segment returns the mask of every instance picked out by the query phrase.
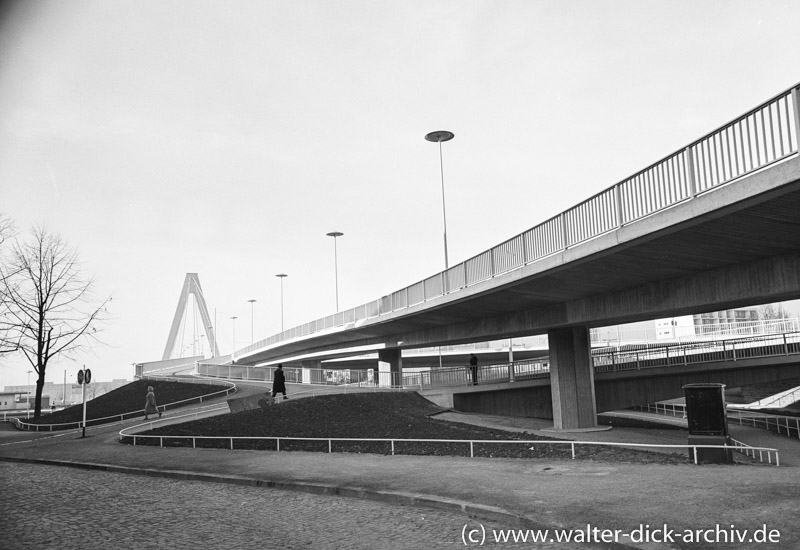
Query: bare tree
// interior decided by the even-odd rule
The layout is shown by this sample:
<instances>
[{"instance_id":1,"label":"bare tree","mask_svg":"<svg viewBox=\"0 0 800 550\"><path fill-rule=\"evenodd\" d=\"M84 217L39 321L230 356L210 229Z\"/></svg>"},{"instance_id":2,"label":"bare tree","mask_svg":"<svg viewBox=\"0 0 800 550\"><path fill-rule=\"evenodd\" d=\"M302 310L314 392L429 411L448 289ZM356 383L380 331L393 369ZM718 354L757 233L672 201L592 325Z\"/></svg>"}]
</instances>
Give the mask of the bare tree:
<instances>
[{"instance_id":1,"label":"bare tree","mask_svg":"<svg viewBox=\"0 0 800 550\"><path fill-rule=\"evenodd\" d=\"M95 399L95 398L103 395L109 391L110 385L109 383L98 383L92 382L86 386L87 400Z\"/></svg>"},{"instance_id":2,"label":"bare tree","mask_svg":"<svg viewBox=\"0 0 800 550\"><path fill-rule=\"evenodd\" d=\"M765 304L758 307L757 312L759 319L765 320L784 319L788 319L790 316L788 312L784 311L782 304L778 303L776 308L776 304Z\"/></svg>"},{"instance_id":3,"label":"bare tree","mask_svg":"<svg viewBox=\"0 0 800 550\"><path fill-rule=\"evenodd\" d=\"M35 419L41 416L41 400L47 366L51 359L60 354L68 357L98 339L101 324L106 318L106 306L110 297L98 303L92 299L93 280L81 277L77 253L58 236L40 227L34 227L27 242L15 240L7 254L7 258L0 267L1 288L7 307L7 328L11 341L16 341L20 351L38 374L35 401Z\"/></svg>"},{"instance_id":4,"label":"bare tree","mask_svg":"<svg viewBox=\"0 0 800 550\"><path fill-rule=\"evenodd\" d=\"M18 349L18 343L13 338L11 329L10 302L4 289L7 277L6 270L0 269L0 277L2 280L0 283L0 356L17 351ZM9 218L4 214L0 212L0 266L4 265L3 254L5 251L5 243L14 237L15 232L13 224Z\"/></svg>"}]
</instances>

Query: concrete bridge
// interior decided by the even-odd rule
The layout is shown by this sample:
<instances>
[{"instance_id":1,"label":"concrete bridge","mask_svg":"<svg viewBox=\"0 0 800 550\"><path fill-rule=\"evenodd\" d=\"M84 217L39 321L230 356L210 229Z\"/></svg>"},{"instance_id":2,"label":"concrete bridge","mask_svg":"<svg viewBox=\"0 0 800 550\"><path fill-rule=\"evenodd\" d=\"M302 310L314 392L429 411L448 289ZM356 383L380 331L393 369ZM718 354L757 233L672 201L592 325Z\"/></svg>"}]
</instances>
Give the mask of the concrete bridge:
<instances>
[{"instance_id":1,"label":"concrete bridge","mask_svg":"<svg viewBox=\"0 0 800 550\"><path fill-rule=\"evenodd\" d=\"M552 408L555 427L567 429L594 427L597 407L589 341L589 328L800 298L800 157L797 150L800 133L800 84L781 93L712 132L567 211L468 260L373 302L290 329L234 352L234 364L250 365L292 360L314 367L321 359L374 352L397 373L402 372L402 350L541 334L548 334Z\"/></svg>"}]
</instances>

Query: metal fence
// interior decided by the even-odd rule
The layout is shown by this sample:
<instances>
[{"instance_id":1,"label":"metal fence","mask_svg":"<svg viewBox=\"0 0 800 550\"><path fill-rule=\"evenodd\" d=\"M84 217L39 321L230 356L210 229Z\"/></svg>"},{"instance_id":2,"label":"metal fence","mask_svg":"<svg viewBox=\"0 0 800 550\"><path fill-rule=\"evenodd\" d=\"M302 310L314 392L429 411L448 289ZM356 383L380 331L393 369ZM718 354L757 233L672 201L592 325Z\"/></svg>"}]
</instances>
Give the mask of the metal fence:
<instances>
[{"instance_id":1,"label":"metal fence","mask_svg":"<svg viewBox=\"0 0 800 550\"><path fill-rule=\"evenodd\" d=\"M17 419L14 422L17 428L21 430L36 431L55 431L81 428L106 424L121 421L143 415L144 409L137 410L100 418L87 419L85 423L81 421L55 424L27 423ZM213 399L228 395L237 391L236 385L227 381L228 386L226 389L195 397L179 401L157 406L157 410L161 411L193 403L203 403L203 400ZM185 383L208 383L204 380L195 380L188 378L180 378L180 382Z\"/></svg>"},{"instance_id":2,"label":"metal fence","mask_svg":"<svg viewBox=\"0 0 800 550\"><path fill-rule=\"evenodd\" d=\"M688 366L712 362L733 362L748 359L783 356L800 354L800 331L783 334L768 334L760 336L657 345L640 345L596 348L591 352L595 373L605 373L668 367ZM371 369L336 369L284 367L286 382L303 384L390 388L418 388L468 385L473 383L470 367L465 365L453 367L431 367L426 370L405 371L401 374ZM503 383L549 377L549 356L529 360L482 365L478 369L478 383L483 384ZM203 363L197 362L197 374L210 377L269 382L273 380L275 367Z\"/></svg>"},{"instance_id":3,"label":"metal fence","mask_svg":"<svg viewBox=\"0 0 800 550\"><path fill-rule=\"evenodd\" d=\"M749 452L759 452L762 457L766 454L768 462L780 466L779 451L773 448L749 447L737 441L731 446L703 445L655 444L605 442L538 440L459 440L435 439L373 438L329 438L272 436L260 437L203 436L143 435L134 432L143 426L134 426L119 431L119 443L137 445L137 440L148 441L158 441L159 447L172 446L190 446L195 448L215 443L223 443L229 450L236 450L236 444L245 449L253 449L246 443L259 442L265 443L274 442L274 449L270 447L259 447L263 450L281 451L281 443L287 444L293 442L318 442L326 444L328 454L334 452L334 444L359 443L384 443L389 454L395 455L397 444L410 443L441 444L445 445L460 444L464 446L465 456L476 457L476 446L519 445L546 445L556 447L569 446L571 458L576 459L578 448L597 446L642 449L661 449L668 448L689 450L695 464L699 464L697 449L728 449L739 450L746 446Z\"/></svg>"},{"instance_id":4,"label":"metal fence","mask_svg":"<svg viewBox=\"0 0 800 550\"><path fill-rule=\"evenodd\" d=\"M748 359L789 355L800 353L800 332L718 340L712 340L657 346L642 346L642 349L628 349L621 347L598 350L592 354L596 372L610 372L695 364L722 361L734 361Z\"/></svg>"},{"instance_id":5,"label":"metal fence","mask_svg":"<svg viewBox=\"0 0 800 550\"><path fill-rule=\"evenodd\" d=\"M397 311L462 289L536 261L562 250L616 229L731 182L782 160L798 154L798 137L800 133L800 85L796 85L676 152L562 213L496 246L444 271L377 300L282 332L237 351L237 357L289 340Z\"/></svg>"}]
</instances>

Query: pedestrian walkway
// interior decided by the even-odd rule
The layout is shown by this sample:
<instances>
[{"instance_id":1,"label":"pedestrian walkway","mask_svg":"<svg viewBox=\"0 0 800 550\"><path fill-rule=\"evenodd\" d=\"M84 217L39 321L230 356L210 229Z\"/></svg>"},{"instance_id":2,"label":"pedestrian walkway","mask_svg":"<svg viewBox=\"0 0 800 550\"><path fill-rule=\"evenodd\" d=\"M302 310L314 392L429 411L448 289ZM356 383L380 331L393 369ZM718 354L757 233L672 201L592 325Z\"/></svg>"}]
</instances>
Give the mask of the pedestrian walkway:
<instances>
[{"instance_id":1,"label":"pedestrian walkway","mask_svg":"<svg viewBox=\"0 0 800 550\"><path fill-rule=\"evenodd\" d=\"M725 530L749 530L750 534L764 526L779 531L782 546L800 548L800 526L795 521L800 485L797 464L800 448L795 442L766 432L762 435L772 448L785 444L781 467L762 465L660 465L583 460L474 458L423 456L397 456L172 448L119 445L117 436L121 427L134 425L138 420L111 426L88 428L86 439L77 431L35 438L30 433L6 434L0 440L0 460L62 465L183 480L219 481L249 486L272 487L314 493L377 500L396 505L429 507L462 513L478 522L490 520L509 528L521 526L545 528L583 529L590 528L621 530L619 535L635 533L637 529L707 530L721 524ZM752 544L662 544L639 542L630 536L621 538L619 548L752 548ZM581 433L579 437L621 438L627 434L645 435L620 427L609 431ZM654 439L675 436L668 431L653 430ZM479 420L495 427L501 422L495 417L484 417ZM368 537L370 526L362 527ZM513 420L522 423L531 419Z\"/></svg>"}]
</instances>

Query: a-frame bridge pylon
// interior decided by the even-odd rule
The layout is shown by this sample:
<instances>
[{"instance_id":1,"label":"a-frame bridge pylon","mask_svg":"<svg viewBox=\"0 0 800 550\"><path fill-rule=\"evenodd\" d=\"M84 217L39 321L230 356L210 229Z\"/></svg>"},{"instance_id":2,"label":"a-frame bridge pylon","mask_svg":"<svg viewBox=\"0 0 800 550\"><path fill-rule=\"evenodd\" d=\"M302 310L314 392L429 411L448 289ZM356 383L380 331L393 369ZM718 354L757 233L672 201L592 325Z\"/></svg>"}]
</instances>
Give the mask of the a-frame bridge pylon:
<instances>
[{"instance_id":1,"label":"a-frame bridge pylon","mask_svg":"<svg viewBox=\"0 0 800 550\"><path fill-rule=\"evenodd\" d=\"M194 296L196 308L200 313L204 329L214 357L219 357L219 352L215 338L214 329L205 302L197 273L187 273L178 303L166 346L162 360L171 360L181 323L187 306L189 294Z\"/></svg>"}]
</instances>

